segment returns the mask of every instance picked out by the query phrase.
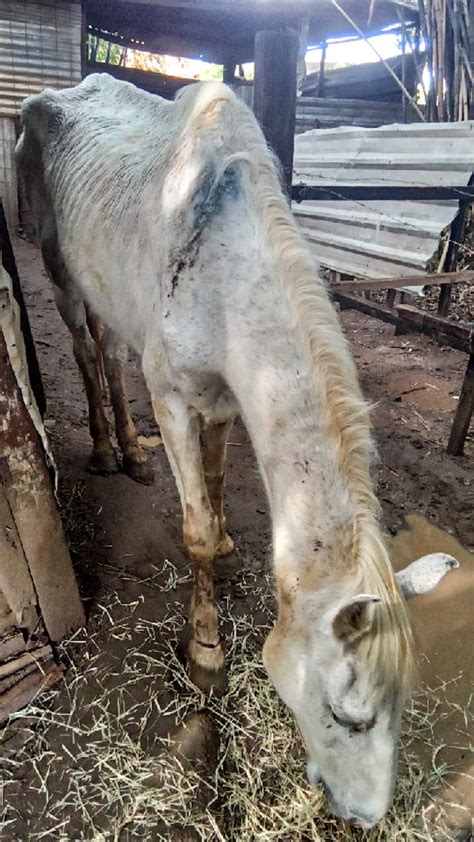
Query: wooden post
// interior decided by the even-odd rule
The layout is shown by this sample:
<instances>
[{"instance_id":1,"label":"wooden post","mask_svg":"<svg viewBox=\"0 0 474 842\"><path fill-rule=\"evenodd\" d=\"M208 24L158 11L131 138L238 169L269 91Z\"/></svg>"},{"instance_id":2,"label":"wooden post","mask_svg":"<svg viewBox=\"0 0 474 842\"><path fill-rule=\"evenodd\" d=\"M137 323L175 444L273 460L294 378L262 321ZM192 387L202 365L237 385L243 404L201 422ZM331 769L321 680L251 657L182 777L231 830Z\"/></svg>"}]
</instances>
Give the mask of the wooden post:
<instances>
[{"instance_id":1,"label":"wooden post","mask_svg":"<svg viewBox=\"0 0 474 842\"><path fill-rule=\"evenodd\" d=\"M402 54L401 77L402 84L406 89L406 35L405 16L403 6L399 12L399 16L401 24L402 40ZM402 105L403 123L407 123L407 103L405 94L402 91Z\"/></svg>"},{"instance_id":2,"label":"wooden post","mask_svg":"<svg viewBox=\"0 0 474 842\"><path fill-rule=\"evenodd\" d=\"M296 106L297 66L299 43L297 33L291 29L284 31L261 31L256 34L255 45L254 112L261 125L266 139L281 162L286 190L290 198L292 181Z\"/></svg>"},{"instance_id":3,"label":"wooden post","mask_svg":"<svg viewBox=\"0 0 474 842\"><path fill-rule=\"evenodd\" d=\"M474 353L470 353L468 363L462 387L458 405L452 427L447 448L447 453L451 455L458 456L463 454L465 440L466 438L474 409Z\"/></svg>"},{"instance_id":4,"label":"wooden post","mask_svg":"<svg viewBox=\"0 0 474 842\"><path fill-rule=\"evenodd\" d=\"M84 78L86 74L86 70L89 57L89 41L87 25L87 19L86 0L81 0L81 77Z\"/></svg>"},{"instance_id":5,"label":"wooden post","mask_svg":"<svg viewBox=\"0 0 474 842\"><path fill-rule=\"evenodd\" d=\"M469 7L469 60L472 74L474 72L474 4L473 0L470 0ZM471 83L470 89L469 106L469 118L470 120L474 119L474 84Z\"/></svg>"},{"instance_id":6,"label":"wooden post","mask_svg":"<svg viewBox=\"0 0 474 842\"><path fill-rule=\"evenodd\" d=\"M4 335L0 328L0 482L9 513L14 522L22 552L28 566L46 628L53 641L57 641L85 624L84 613L77 586L39 435L24 403L21 391L12 368ZM3 577L9 575L8 567L2 566ZM26 608L29 597L26 592Z\"/></svg>"},{"instance_id":7,"label":"wooden post","mask_svg":"<svg viewBox=\"0 0 474 842\"><path fill-rule=\"evenodd\" d=\"M1 260L3 267L11 278L13 293L20 310L20 325L25 345L30 382L40 412L43 417L46 410L46 400L34 343L30 327L13 250L2 203L0 198L0 244Z\"/></svg>"},{"instance_id":8,"label":"wooden post","mask_svg":"<svg viewBox=\"0 0 474 842\"><path fill-rule=\"evenodd\" d=\"M231 85L234 80L235 76L236 61L233 58L227 59L223 66L223 82L226 84Z\"/></svg>"},{"instance_id":9,"label":"wooden post","mask_svg":"<svg viewBox=\"0 0 474 842\"><path fill-rule=\"evenodd\" d=\"M328 42L324 41L322 48L320 65L318 78L317 97L322 98L324 97L325 77L325 67L327 47L327 43Z\"/></svg>"},{"instance_id":10,"label":"wooden post","mask_svg":"<svg viewBox=\"0 0 474 842\"><path fill-rule=\"evenodd\" d=\"M456 267L459 248L462 242L467 214L469 205L465 202L461 201L459 211L451 226L450 239L445 261L444 270L445 272L455 271ZM442 284L438 301L438 316L447 317L451 300L452 288L450 284Z\"/></svg>"}]
</instances>

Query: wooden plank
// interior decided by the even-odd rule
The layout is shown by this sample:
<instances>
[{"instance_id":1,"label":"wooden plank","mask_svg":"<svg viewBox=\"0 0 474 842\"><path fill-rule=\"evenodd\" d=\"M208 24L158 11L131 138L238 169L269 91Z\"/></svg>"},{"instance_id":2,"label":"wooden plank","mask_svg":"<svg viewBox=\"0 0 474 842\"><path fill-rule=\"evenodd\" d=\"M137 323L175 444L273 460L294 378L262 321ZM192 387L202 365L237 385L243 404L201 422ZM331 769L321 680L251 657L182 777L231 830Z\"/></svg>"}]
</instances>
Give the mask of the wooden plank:
<instances>
[{"instance_id":1,"label":"wooden plank","mask_svg":"<svg viewBox=\"0 0 474 842\"><path fill-rule=\"evenodd\" d=\"M337 112L340 109L351 109L355 111L364 108L374 109L379 112L389 115L393 114L395 110L400 107L398 103L381 101L367 100L330 98L326 97L322 98L309 96L300 96L297 101L298 105L304 110L307 108L311 109L323 106L328 109L331 109Z\"/></svg>"},{"instance_id":2,"label":"wooden plank","mask_svg":"<svg viewBox=\"0 0 474 842\"><path fill-rule=\"evenodd\" d=\"M300 184L292 184L292 199L298 203L307 200L324 201L329 200L358 201L445 201L462 200L468 202L474 201L474 186L459 185L446 187L442 186L419 186L411 185L407 186L393 185L346 185L340 184L319 186Z\"/></svg>"},{"instance_id":3,"label":"wooden plank","mask_svg":"<svg viewBox=\"0 0 474 842\"><path fill-rule=\"evenodd\" d=\"M115 78L124 81L130 82L140 88L147 91L171 100L181 88L196 83L197 80L180 77L171 76L155 72L126 67L119 65L109 65L102 63L89 61L86 66L85 75L89 75L93 73L101 73L106 72Z\"/></svg>"},{"instance_id":4,"label":"wooden plank","mask_svg":"<svg viewBox=\"0 0 474 842\"><path fill-rule=\"evenodd\" d=\"M22 634L18 633L13 633L13 634L0 641L0 663L25 651L25 642Z\"/></svg>"},{"instance_id":5,"label":"wooden plank","mask_svg":"<svg viewBox=\"0 0 474 842\"><path fill-rule=\"evenodd\" d=\"M262 31L257 33L255 40L254 112L259 121L267 141L281 162L285 184L289 197L291 193L295 128L297 77L297 67L299 40L295 31Z\"/></svg>"},{"instance_id":6,"label":"wooden plank","mask_svg":"<svg viewBox=\"0 0 474 842\"><path fill-rule=\"evenodd\" d=\"M461 390L460 396L447 447L447 453L451 455L459 456L463 454L465 442L471 421L474 409L474 354L470 354Z\"/></svg>"},{"instance_id":7,"label":"wooden plank","mask_svg":"<svg viewBox=\"0 0 474 842\"><path fill-rule=\"evenodd\" d=\"M5 677L20 671L25 667L32 665L37 669L38 662L53 656L51 645L47 644L31 652L26 652L13 660L10 660L6 663L0 664L0 680Z\"/></svg>"},{"instance_id":8,"label":"wooden plank","mask_svg":"<svg viewBox=\"0 0 474 842\"><path fill-rule=\"evenodd\" d=\"M400 304L395 307L399 316L406 321L413 322L419 329L431 336L436 330L443 334L457 338L460 342L465 344L465 349L469 354L474 336L473 332L469 327L452 322L445 318L426 311L422 311L412 305Z\"/></svg>"},{"instance_id":9,"label":"wooden plank","mask_svg":"<svg viewBox=\"0 0 474 842\"><path fill-rule=\"evenodd\" d=\"M3 486L0 480L0 587L15 618L17 627L26 629L31 633L36 626L37 616L36 608L37 598L21 542L11 511Z\"/></svg>"},{"instance_id":10,"label":"wooden plank","mask_svg":"<svg viewBox=\"0 0 474 842\"><path fill-rule=\"evenodd\" d=\"M357 278L340 281L335 288L342 291L375 290L398 289L407 286L419 285L420 286L435 286L449 283L450 284L474 283L474 271L470 270L457 272L455 271L443 273L431 273L424 275L414 275L401 278L391 278L371 279Z\"/></svg>"},{"instance_id":11,"label":"wooden plank","mask_svg":"<svg viewBox=\"0 0 474 842\"><path fill-rule=\"evenodd\" d=\"M45 668L44 672L36 671L27 675L19 682L5 692L0 695L0 722L4 721L12 714L29 704L43 690L53 686L64 677L64 668L53 663Z\"/></svg>"},{"instance_id":12,"label":"wooden plank","mask_svg":"<svg viewBox=\"0 0 474 842\"><path fill-rule=\"evenodd\" d=\"M46 628L52 640L56 641L85 624L85 618L63 530L46 465L39 435L26 408L9 359L7 345L0 330L0 479L21 543L37 596Z\"/></svg>"},{"instance_id":13,"label":"wooden plank","mask_svg":"<svg viewBox=\"0 0 474 842\"><path fill-rule=\"evenodd\" d=\"M468 328L457 325L439 317L431 315L405 305L399 305L393 310L380 303L360 298L352 294L340 292L334 289L332 293L336 301L340 303L342 309L354 309L376 318L407 330L416 330L429 336L441 343L470 354L472 345L472 333Z\"/></svg>"}]
</instances>

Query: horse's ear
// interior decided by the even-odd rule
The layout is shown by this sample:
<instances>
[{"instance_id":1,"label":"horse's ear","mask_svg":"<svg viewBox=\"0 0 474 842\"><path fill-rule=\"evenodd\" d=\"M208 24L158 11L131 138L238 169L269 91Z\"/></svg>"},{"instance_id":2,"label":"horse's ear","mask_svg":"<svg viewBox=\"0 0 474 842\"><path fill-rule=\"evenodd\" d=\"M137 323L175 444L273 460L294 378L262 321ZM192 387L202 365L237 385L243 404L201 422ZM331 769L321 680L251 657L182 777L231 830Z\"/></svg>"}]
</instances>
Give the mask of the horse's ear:
<instances>
[{"instance_id":1,"label":"horse's ear","mask_svg":"<svg viewBox=\"0 0 474 842\"><path fill-rule=\"evenodd\" d=\"M358 594L340 608L333 620L332 626L335 637L342 643L352 643L369 631L373 621L376 605L380 602L380 598L376 595L364 594Z\"/></svg>"},{"instance_id":2,"label":"horse's ear","mask_svg":"<svg viewBox=\"0 0 474 842\"><path fill-rule=\"evenodd\" d=\"M396 574L397 580L402 593L408 599L414 596L426 593L434 589L449 571L459 567L459 561L452 556L444 553L434 553L421 557Z\"/></svg>"}]
</instances>

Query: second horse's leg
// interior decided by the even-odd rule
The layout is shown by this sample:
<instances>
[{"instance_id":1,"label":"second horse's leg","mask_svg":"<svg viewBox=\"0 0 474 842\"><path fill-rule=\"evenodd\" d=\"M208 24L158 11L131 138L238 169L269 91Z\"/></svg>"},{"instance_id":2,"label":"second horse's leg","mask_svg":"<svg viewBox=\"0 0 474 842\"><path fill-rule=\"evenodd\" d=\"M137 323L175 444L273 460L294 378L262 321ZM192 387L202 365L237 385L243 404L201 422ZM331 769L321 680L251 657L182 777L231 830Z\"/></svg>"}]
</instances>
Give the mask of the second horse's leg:
<instances>
[{"instance_id":1,"label":"second horse's leg","mask_svg":"<svg viewBox=\"0 0 474 842\"><path fill-rule=\"evenodd\" d=\"M82 375L89 407L89 422L90 432L93 442L93 448L88 467L91 472L102 474L115 473L118 469L118 465L116 455L110 440L108 424L104 411L102 389L98 376L97 359L98 349L88 330L86 319L86 311L83 299L73 284L69 283L64 289L55 284L53 288L55 299L59 312L72 335L74 355Z\"/></svg>"},{"instance_id":2,"label":"second horse's leg","mask_svg":"<svg viewBox=\"0 0 474 842\"><path fill-rule=\"evenodd\" d=\"M135 425L130 410L125 384L123 359L124 349L113 332L107 327L101 341L101 346L104 362L105 371L109 387L111 401L114 413L117 439L123 455L123 468L126 474L135 481L148 485L153 483L153 470L147 462L147 458L139 444Z\"/></svg>"}]
</instances>

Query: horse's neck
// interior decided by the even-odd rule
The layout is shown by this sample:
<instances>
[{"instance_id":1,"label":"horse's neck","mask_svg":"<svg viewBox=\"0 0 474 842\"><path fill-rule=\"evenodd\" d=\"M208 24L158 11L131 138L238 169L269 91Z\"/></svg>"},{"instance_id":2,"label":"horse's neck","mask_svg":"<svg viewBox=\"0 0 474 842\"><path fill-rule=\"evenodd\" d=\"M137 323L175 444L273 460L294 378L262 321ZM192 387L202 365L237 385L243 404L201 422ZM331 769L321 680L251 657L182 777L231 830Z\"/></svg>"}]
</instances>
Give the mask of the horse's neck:
<instances>
[{"instance_id":1,"label":"horse's neck","mask_svg":"<svg viewBox=\"0 0 474 842\"><path fill-rule=\"evenodd\" d=\"M297 341L279 292L275 295L268 286L270 282L262 281L252 302L252 313L242 324L237 313L235 327L239 345L239 352L233 366L233 384L264 480L271 508L276 573L290 565L295 567L310 554L315 558L318 551L333 541L335 536L353 520L351 496L338 465L337 454L325 428L321 406L321 397L314 385L314 379Z\"/></svg>"}]
</instances>

